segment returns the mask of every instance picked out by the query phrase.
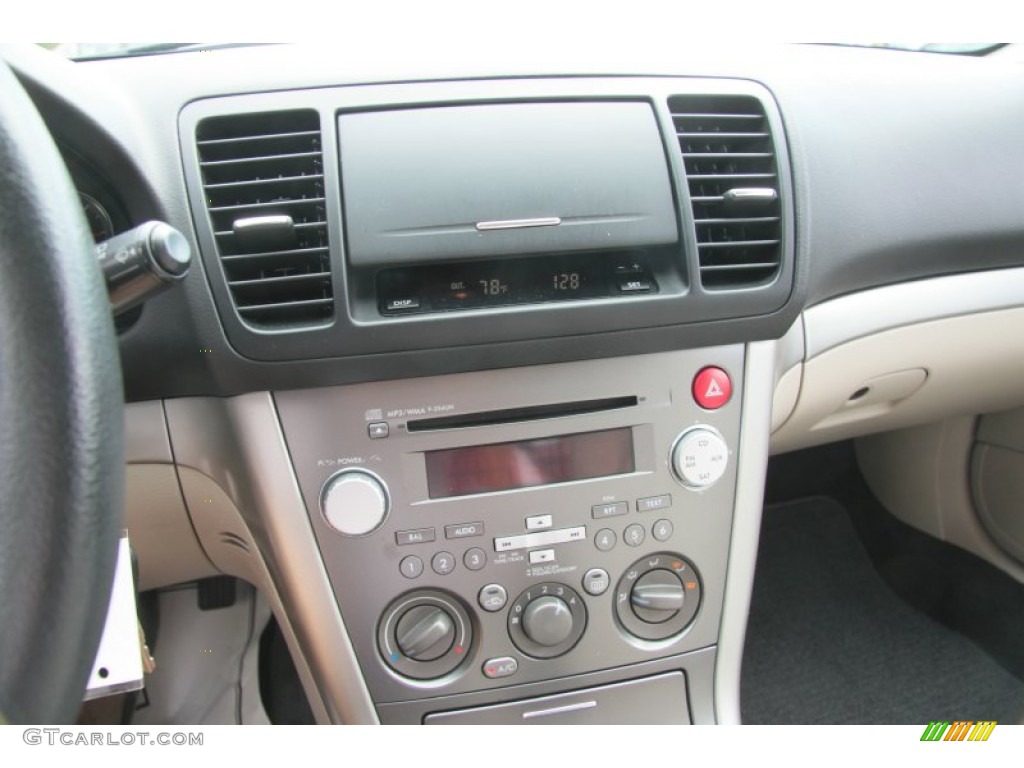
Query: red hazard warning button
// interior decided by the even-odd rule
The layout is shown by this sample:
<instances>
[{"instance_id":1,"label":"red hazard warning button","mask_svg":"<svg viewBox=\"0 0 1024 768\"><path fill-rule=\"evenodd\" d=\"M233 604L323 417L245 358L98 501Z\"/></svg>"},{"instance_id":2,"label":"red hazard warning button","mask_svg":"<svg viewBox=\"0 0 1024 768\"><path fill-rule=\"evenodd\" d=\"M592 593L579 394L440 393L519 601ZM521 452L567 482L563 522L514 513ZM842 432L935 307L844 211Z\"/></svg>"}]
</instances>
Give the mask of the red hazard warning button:
<instances>
[{"instance_id":1,"label":"red hazard warning button","mask_svg":"<svg viewBox=\"0 0 1024 768\"><path fill-rule=\"evenodd\" d=\"M697 404L704 409L713 410L720 408L728 402L731 396L732 388L730 377L725 371L717 367L706 367L697 374L694 380L692 390L693 396Z\"/></svg>"}]
</instances>

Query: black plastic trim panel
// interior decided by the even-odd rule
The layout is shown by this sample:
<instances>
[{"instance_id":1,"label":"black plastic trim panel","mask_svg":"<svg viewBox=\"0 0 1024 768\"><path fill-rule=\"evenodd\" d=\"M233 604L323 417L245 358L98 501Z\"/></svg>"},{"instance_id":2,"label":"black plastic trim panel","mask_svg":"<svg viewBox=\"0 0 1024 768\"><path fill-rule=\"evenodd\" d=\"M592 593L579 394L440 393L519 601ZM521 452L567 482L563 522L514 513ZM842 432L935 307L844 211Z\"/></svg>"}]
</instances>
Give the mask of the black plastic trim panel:
<instances>
[{"instance_id":1,"label":"black plastic trim panel","mask_svg":"<svg viewBox=\"0 0 1024 768\"><path fill-rule=\"evenodd\" d=\"M644 329L670 331L668 344L633 335L629 353L675 348L684 332L687 346L744 341L780 336L798 310L791 298L794 269L791 188L781 119L770 93L754 82L689 79L592 79L444 83L324 89L210 99L189 104L180 114L179 137L199 245L219 313L232 348L248 359L271 362L437 350L463 355L472 346L478 367L493 367L494 362L482 363L481 348L530 340L561 340L586 336L596 340L583 356L600 357L621 352L604 351L604 335ZM681 159L667 102L669 96L679 93L743 94L756 96L764 103L776 140L785 213L784 264L777 279L767 286L726 292L704 292L692 277L672 290L650 295L467 311L457 314L367 318L351 303L357 294L347 262L341 199L338 140L334 118L339 112L413 106L554 101L645 100L651 103L660 129L680 217L680 258L683 275L697 275L696 250ZM290 330L261 331L243 323L230 303L205 209L195 147L196 124L208 117L300 108L317 109L321 116L326 202L337 303L335 323L321 327ZM507 348L498 365L521 365L552 359L537 355L524 358ZM727 329L700 324L748 318ZM430 372L453 369L443 364ZM576 357L570 352L555 359Z\"/></svg>"}]
</instances>

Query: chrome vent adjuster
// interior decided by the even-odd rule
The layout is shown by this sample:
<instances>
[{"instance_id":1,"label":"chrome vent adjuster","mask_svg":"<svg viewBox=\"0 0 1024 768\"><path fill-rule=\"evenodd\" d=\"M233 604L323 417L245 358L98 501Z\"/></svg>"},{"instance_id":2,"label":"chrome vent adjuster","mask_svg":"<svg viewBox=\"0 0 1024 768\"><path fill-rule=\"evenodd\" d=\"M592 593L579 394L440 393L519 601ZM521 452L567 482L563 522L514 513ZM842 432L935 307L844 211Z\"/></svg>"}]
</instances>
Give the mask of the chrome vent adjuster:
<instances>
[{"instance_id":1,"label":"chrome vent adjuster","mask_svg":"<svg viewBox=\"0 0 1024 768\"><path fill-rule=\"evenodd\" d=\"M234 305L242 319L254 328L281 329L323 324L332 321L334 308L325 202L323 164L319 113L311 109L211 117L199 122L195 133L206 207L219 258Z\"/></svg>"},{"instance_id":2,"label":"chrome vent adjuster","mask_svg":"<svg viewBox=\"0 0 1024 768\"><path fill-rule=\"evenodd\" d=\"M712 291L758 287L771 283L780 272L782 231L780 189L775 150L768 119L759 98L742 95L681 95L670 97L668 102L684 163L698 244L701 286Z\"/></svg>"}]
</instances>

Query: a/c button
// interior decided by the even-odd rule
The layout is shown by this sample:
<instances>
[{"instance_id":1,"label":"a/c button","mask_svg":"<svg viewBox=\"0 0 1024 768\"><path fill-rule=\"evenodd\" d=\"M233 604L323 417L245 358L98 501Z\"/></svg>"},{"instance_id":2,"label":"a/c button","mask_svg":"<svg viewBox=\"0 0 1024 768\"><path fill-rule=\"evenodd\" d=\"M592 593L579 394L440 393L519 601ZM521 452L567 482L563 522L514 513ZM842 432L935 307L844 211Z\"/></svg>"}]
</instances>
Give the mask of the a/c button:
<instances>
[{"instance_id":1,"label":"a/c button","mask_svg":"<svg viewBox=\"0 0 1024 768\"><path fill-rule=\"evenodd\" d=\"M512 657L499 657L487 660L483 666L483 672L486 677L492 679L508 677L515 674L518 669L518 663L516 659Z\"/></svg>"}]
</instances>

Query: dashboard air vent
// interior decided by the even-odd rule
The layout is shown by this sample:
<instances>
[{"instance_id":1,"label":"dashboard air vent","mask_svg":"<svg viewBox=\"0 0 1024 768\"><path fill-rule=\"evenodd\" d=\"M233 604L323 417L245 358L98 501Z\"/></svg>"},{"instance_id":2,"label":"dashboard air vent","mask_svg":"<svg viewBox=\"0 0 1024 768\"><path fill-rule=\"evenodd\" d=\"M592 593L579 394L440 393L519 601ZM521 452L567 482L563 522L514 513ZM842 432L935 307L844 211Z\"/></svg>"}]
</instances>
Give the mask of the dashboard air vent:
<instances>
[{"instance_id":1,"label":"dashboard air vent","mask_svg":"<svg viewBox=\"0 0 1024 768\"><path fill-rule=\"evenodd\" d=\"M219 258L234 304L242 318L254 327L277 328L321 324L332 320L334 309L326 215L319 113L310 109L207 118L197 125L196 138L205 199Z\"/></svg>"},{"instance_id":2,"label":"dashboard air vent","mask_svg":"<svg viewBox=\"0 0 1024 768\"><path fill-rule=\"evenodd\" d=\"M770 283L779 272L781 255L781 206L777 162L770 129L761 101L751 96L670 96L669 105L683 158L695 223L698 247L701 284L708 289L734 289L754 287Z\"/></svg>"}]
</instances>

